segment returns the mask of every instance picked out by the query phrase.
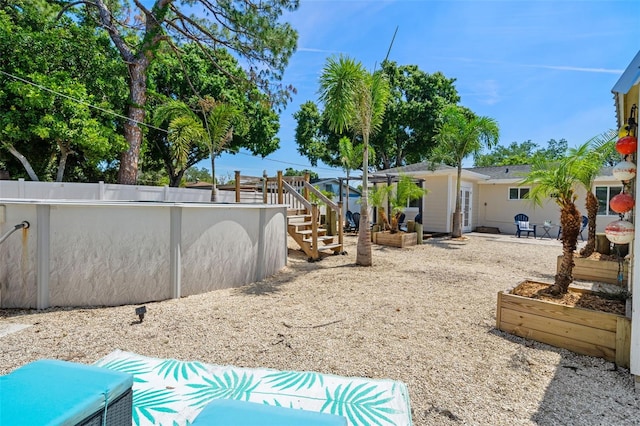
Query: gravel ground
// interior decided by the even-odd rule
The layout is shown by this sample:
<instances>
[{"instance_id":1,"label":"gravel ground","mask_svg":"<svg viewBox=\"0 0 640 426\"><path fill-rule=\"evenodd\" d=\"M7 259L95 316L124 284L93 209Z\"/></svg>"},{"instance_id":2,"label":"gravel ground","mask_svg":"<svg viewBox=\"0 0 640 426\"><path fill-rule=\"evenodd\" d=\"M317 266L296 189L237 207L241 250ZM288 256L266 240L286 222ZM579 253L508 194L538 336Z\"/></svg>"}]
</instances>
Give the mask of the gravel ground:
<instances>
[{"instance_id":1,"label":"gravel ground","mask_svg":"<svg viewBox=\"0 0 640 426\"><path fill-rule=\"evenodd\" d=\"M508 335L495 329L496 293L528 278L551 281L561 247L559 242L470 233L469 240L431 239L420 246L398 249L373 245L373 268L354 267L356 236L346 236L347 256L332 256L311 264L301 252L290 248L289 265L277 275L253 285L174 300L146 304L148 314L140 325L131 306L30 311L0 310L0 326L23 324L32 326L0 337L0 373L6 373L30 361L49 357L91 364L117 348L148 356L252 367L315 371L332 374L401 380L409 386L414 425L631 425L640 423L640 403L628 370L615 368L611 363Z\"/></svg>"}]
</instances>

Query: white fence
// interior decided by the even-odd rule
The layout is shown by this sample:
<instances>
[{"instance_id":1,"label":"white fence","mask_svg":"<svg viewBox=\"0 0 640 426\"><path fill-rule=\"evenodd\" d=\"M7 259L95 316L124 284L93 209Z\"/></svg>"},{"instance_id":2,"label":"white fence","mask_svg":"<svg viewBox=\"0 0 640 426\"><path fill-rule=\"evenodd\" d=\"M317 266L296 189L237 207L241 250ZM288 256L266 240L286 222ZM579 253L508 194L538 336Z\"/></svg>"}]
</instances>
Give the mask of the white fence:
<instances>
[{"instance_id":1,"label":"white fence","mask_svg":"<svg viewBox=\"0 0 640 426\"><path fill-rule=\"evenodd\" d=\"M210 202L211 190L151 186L108 184L103 183L36 182L20 180L0 180L0 199L67 200L137 201L178 202ZM263 203L262 193L257 192L248 192L242 191L240 201L244 203ZM217 202L224 203L235 203L235 192L219 190L217 194Z\"/></svg>"}]
</instances>

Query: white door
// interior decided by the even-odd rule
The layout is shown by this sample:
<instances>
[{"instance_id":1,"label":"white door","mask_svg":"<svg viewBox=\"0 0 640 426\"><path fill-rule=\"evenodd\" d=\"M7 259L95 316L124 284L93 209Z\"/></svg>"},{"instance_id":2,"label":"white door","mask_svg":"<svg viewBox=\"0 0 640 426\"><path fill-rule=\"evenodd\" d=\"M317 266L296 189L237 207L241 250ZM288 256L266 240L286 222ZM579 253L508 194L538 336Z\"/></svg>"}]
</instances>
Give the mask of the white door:
<instances>
[{"instance_id":1,"label":"white door","mask_svg":"<svg viewBox=\"0 0 640 426\"><path fill-rule=\"evenodd\" d=\"M461 190L461 198L462 202L461 204L462 218L462 232L467 233L472 231L471 211L472 207L472 188L468 187L462 187Z\"/></svg>"}]
</instances>

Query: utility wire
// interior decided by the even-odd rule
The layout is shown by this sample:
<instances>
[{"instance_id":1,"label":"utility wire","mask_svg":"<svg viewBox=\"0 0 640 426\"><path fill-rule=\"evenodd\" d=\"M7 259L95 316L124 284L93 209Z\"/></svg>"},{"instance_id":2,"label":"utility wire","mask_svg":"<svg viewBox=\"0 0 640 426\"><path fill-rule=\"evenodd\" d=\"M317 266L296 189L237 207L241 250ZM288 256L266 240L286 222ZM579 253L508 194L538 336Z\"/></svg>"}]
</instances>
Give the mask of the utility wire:
<instances>
[{"instance_id":1,"label":"utility wire","mask_svg":"<svg viewBox=\"0 0 640 426\"><path fill-rule=\"evenodd\" d=\"M83 105L120 118L141 125L166 133L168 133L168 130L164 129L142 122L130 118L117 113L89 103L87 102L73 97L56 91L47 87L1 70L0 73L19 81L33 86L58 96L63 97ZM335 168L318 167L314 167L302 164L296 163L273 159L266 157L261 157L264 160L296 166L297 166L322 170L335 171ZM237 152L237 154L253 157L255 156L247 153Z\"/></svg>"}]
</instances>

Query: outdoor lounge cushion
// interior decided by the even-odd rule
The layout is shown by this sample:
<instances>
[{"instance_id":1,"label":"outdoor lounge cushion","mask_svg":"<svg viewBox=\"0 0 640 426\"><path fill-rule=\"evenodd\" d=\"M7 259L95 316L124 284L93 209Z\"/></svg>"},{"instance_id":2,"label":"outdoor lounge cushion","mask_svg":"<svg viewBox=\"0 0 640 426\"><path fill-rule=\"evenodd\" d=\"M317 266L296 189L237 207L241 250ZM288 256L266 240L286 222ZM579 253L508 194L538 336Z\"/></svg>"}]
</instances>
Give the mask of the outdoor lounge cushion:
<instances>
[{"instance_id":1,"label":"outdoor lounge cushion","mask_svg":"<svg viewBox=\"0 0 640 426\"><path fill-rule=\"evenodd\" d=\"M530 229L528 221L520 221L519 224L520 229L522 230L526 230Z\"/></svg>"},{"instance_id":2,"label":"outdoor lounge cushion","mask_svg":"<svg viewBox=\"0 0 640 426\"><path fill-rule=\"evenodd\" d=\"M229 426L342 426L347 426L346 417L304 410L229 399L215 399L206 406L195 419L191 426L210 426L214 425Z\"/></svg>"},{"instance_id":3,"label":"outdoor lounge cushion","mask_svg":"<svg viewBox=\"0 0 640 426\"><path fill-rule=\"evenodd\" d=\"M9 374L0 377L0 425L40 426L51 425L75 425L99 412L104 412L106 406L131 390L133 382L132 375L103 368L58 360L40 360L21 367ZM131 402L128 404L128 424L131 425Z\"/></svg>"}]
</instances>

